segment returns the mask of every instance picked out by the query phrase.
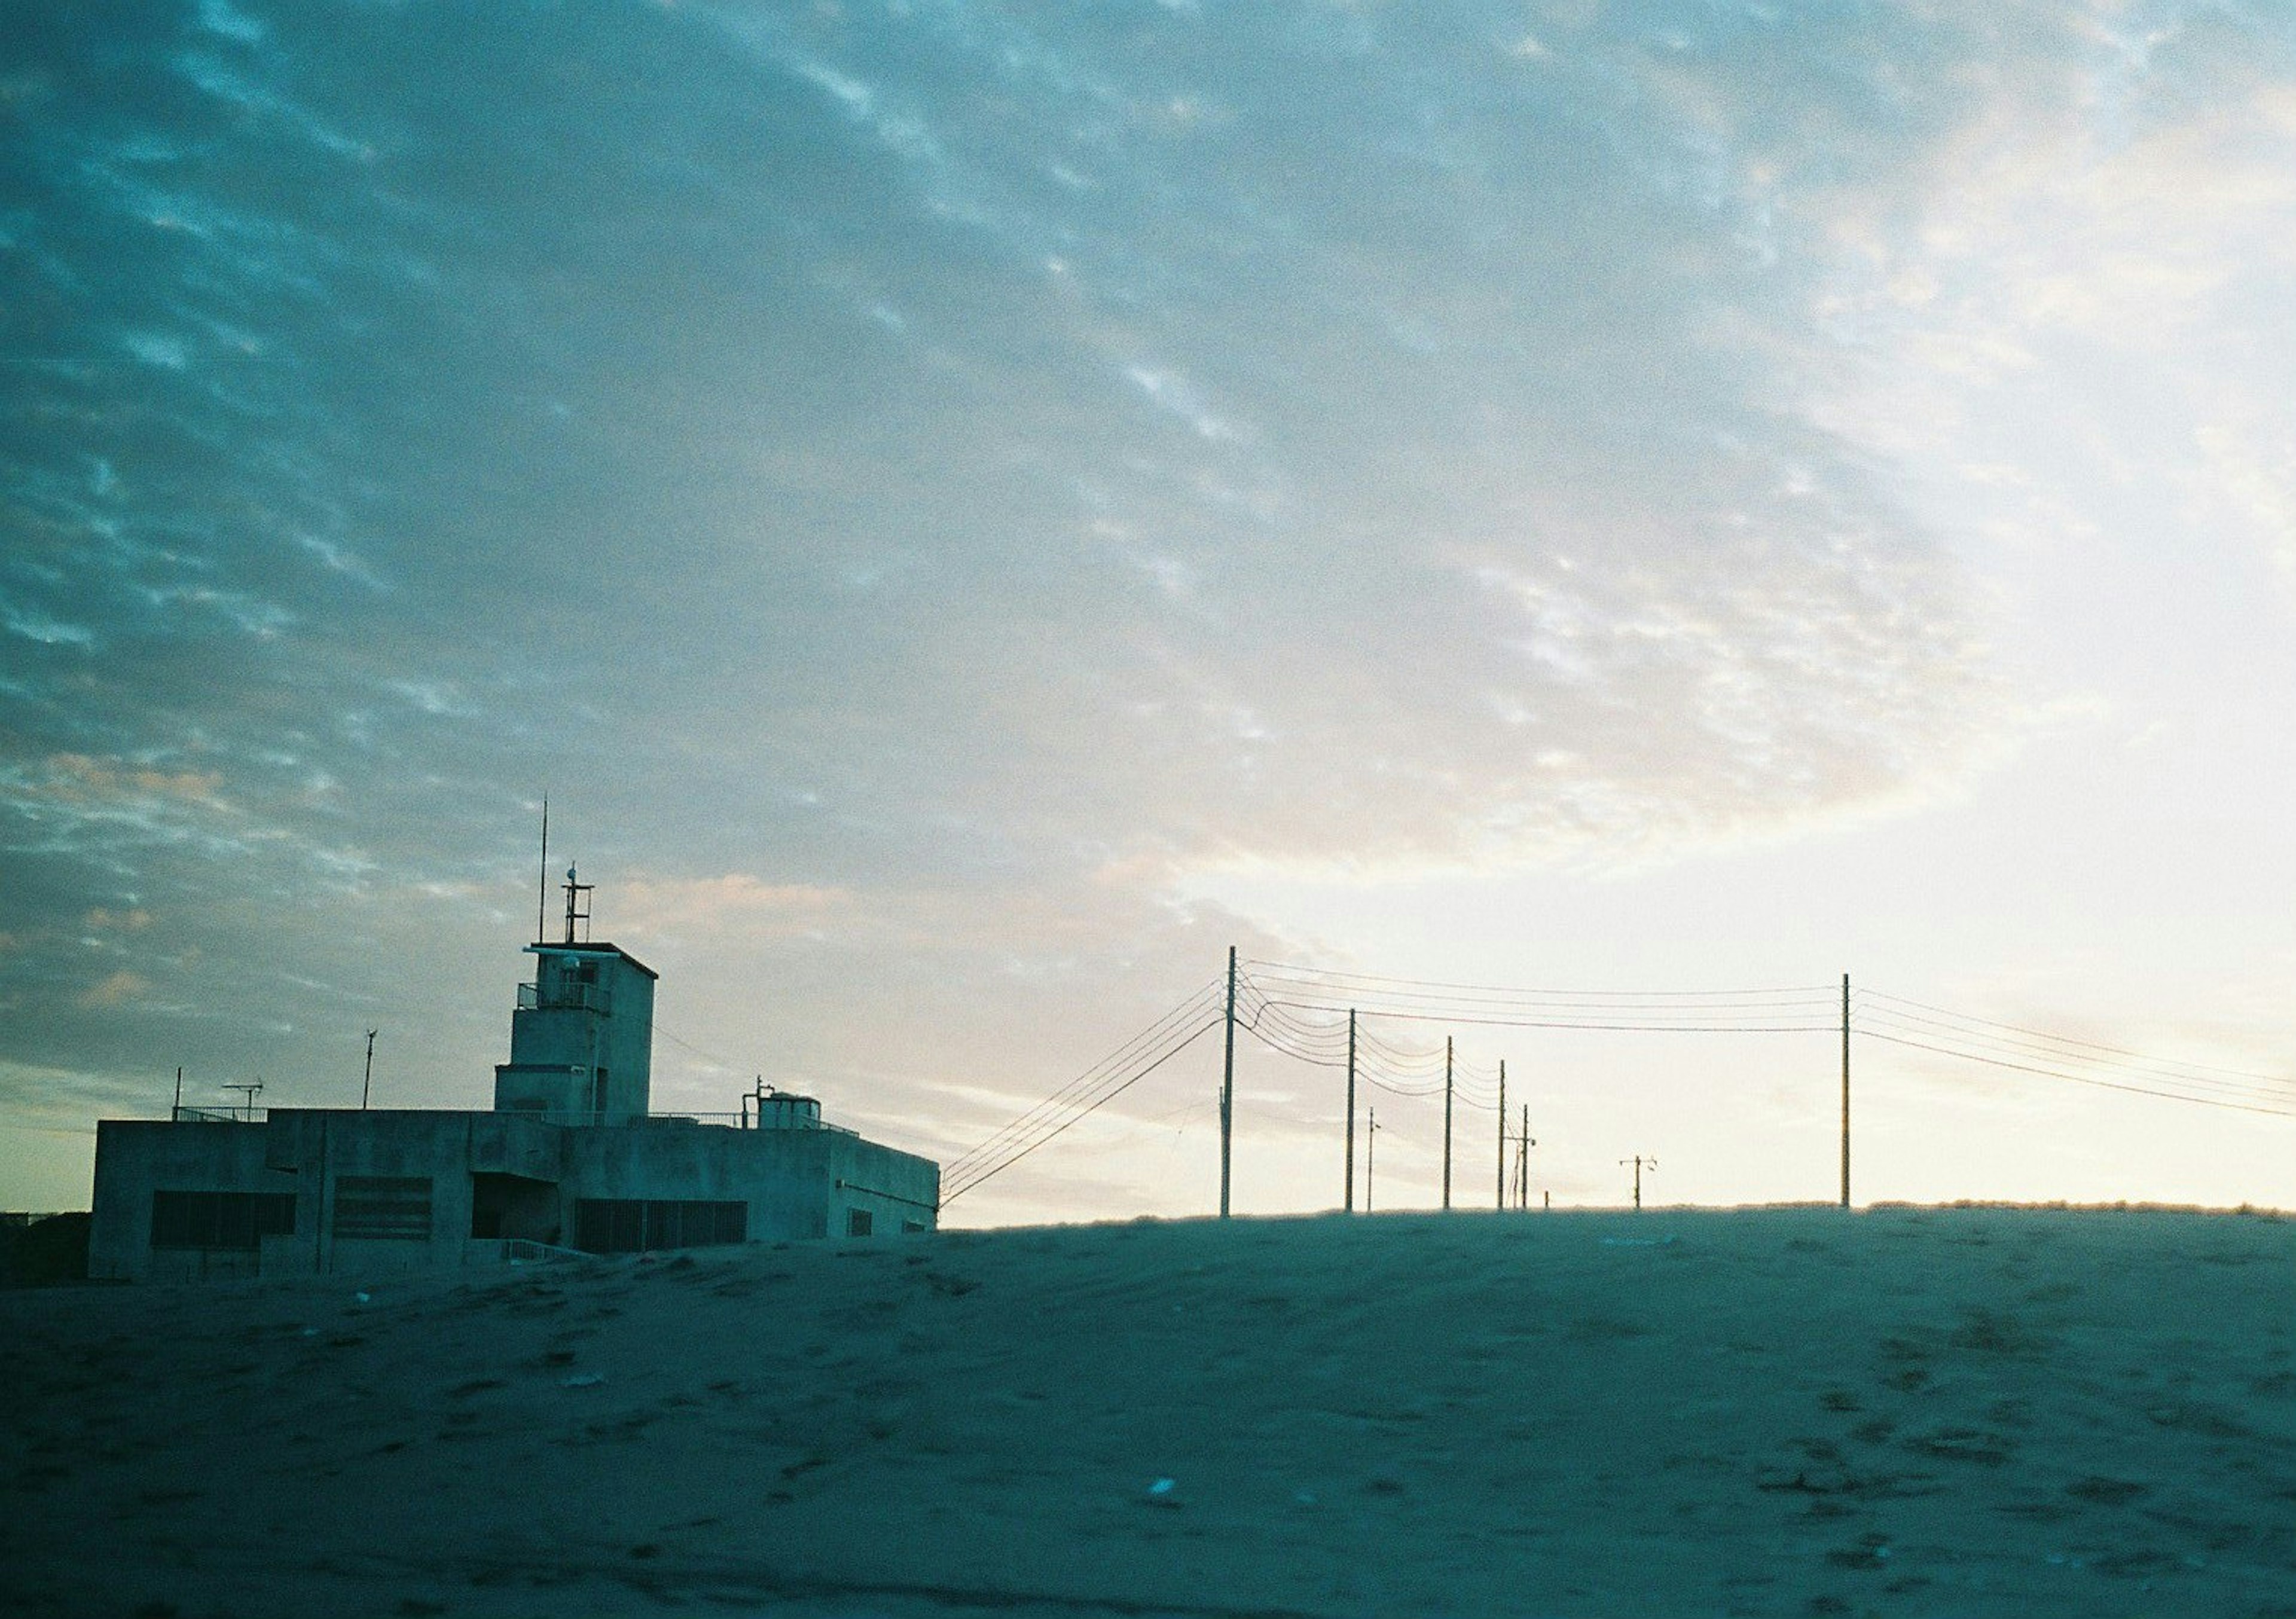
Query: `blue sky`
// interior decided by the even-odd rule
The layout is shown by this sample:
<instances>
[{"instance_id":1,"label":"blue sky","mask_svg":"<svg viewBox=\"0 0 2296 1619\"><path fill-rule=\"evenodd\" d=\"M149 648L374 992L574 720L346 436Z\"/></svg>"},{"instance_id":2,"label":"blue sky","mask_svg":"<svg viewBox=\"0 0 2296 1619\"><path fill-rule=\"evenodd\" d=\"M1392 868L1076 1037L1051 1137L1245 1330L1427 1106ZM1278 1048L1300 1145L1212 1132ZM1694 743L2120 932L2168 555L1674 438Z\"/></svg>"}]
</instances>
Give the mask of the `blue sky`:
<instances>
[{"instance_id":1,"label":"blue sky","mask_svg":"<svg viewBox=\"0 0 2296 1619\"><path fill-rule=\"evenodd\" d=\"M0 50L0 1205L84 1203L92 1119L260 1075L279 1102L350 1100L369 1026L388 1100L483 1106L531 922L538 800L598 892L598 928L663 971L657 1105L723 1109L757 1072L902 1145L951 1157L1210 978L1226 952L1414 977L1603 990L1858 982L1969 1013L2271 1080L2293 1079L2290 704L2296 684L2296 26L2277 8L2230 5L238 4L36 11ZM1867 1193L2296 1200L2291 1124L1872 1048ZM1617 1157L1660 1151L1669 1193L1713 1201L1830 1193L1828 1043L1481 1034L1473 1060L1530 1075L1557 1198L1615 1200ZM977 1198L981 1220L1201 1209L1212 1163L1210 1043ZM1242 1206L1296 1209L1336 1200L1332 1075L1251 1053ZM1398 1199L1427 1201L1438 1139L1399 1098L1382 1117Z\"/></svg>"}]
</instances>

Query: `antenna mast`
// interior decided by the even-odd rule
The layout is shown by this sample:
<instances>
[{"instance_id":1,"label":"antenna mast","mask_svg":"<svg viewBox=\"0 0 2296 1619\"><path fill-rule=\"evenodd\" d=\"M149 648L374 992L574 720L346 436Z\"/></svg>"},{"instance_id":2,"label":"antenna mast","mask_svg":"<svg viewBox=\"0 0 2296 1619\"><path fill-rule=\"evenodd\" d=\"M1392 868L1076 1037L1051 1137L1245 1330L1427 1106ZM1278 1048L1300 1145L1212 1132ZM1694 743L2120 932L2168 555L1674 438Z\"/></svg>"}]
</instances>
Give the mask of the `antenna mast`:
<instances>
[{"instance_id":1,"label":"antenna mast","mask_svg":"<svg viewBox=\"0 0 2296 1619\"><path fill-rule=\"evenodd\" d=\"M578 921L586 924L590 917L589 907L585 898L594 890L595 885L580 884L577 879L577 868L570 864L563 887L566 896L564 943L570 945L577 943L576 932Z\"/></svg>"},{"instance_id":2,"label":"antenna mast","mask_svg":"<svg viewBox=\"0 0 2296 1619\"><path fill-rule=\"evenodd\" d=\"M539 943L545 937L549 863L547 797L543 797L541 822L541 862L537 896L537 919L535 938Z\"/></svg>"}]
</instances>

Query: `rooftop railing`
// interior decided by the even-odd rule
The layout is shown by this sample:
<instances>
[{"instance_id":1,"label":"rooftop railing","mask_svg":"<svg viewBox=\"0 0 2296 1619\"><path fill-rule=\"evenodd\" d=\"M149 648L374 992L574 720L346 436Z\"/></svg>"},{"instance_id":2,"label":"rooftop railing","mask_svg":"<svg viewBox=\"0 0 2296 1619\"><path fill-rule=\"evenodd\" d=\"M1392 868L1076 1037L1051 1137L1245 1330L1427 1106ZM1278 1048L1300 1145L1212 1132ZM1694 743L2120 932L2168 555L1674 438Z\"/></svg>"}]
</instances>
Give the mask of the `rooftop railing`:
<instances>
[{"instance_id":1,"label":"rooftop railing","mask_svg":"<svg viewBox=\"0 0 2296 1619\"><path fill-rule=\"evenodd\" d=\"M545 981L519 985L517 1004L520 1010L570 1010L608 1013L611 1009L611 998L604 985Z\"/></svg>"}]
</instances>

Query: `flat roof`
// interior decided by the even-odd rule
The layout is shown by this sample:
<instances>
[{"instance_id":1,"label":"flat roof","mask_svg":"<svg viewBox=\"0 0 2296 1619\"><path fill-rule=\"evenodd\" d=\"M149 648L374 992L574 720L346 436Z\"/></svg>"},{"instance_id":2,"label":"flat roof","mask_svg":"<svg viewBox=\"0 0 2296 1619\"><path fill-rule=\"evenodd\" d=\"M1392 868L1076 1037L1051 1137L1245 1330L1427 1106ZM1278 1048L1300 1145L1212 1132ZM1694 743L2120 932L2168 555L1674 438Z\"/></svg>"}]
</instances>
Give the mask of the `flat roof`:
<instances>
[{"instance_id":1,"label":"flat roof","mask_svg":"<svg viewBox=\"0 0 2296 1619\"><path fill-rule=\"evenodd\" d=\"M527 953L598 954L617 956L657 981L660 974L619 946L605 942L586 942L568 944L562 942L541 941L524 947Z\"/></svg>"}]
</instances>

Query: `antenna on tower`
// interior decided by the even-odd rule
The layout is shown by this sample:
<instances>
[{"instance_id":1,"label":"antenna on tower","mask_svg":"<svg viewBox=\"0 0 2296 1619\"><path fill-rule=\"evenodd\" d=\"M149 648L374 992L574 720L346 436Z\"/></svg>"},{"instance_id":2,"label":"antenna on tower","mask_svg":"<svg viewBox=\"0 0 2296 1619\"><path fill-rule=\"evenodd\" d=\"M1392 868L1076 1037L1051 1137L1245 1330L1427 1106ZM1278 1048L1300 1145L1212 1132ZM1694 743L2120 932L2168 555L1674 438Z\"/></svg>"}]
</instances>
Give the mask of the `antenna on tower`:
<instances>
[{"instance_id":1,"label":"antenna on tower","mask_svg":"<svg viewBox=\"0 0 2296 1619\"><path fill-rule=\"evenodd\" d=\"M566 896L564 943L570 945L577 943L576 929L578 921L586 925L584 930L586 936L586 925L590 918L590 909L585 897L593 892L595 886L578 883L576 867L570 864L563 887Z\"/></svg>"},{"instance_id":2,"label":"antenna on tower","mask_svg":"<svg viewBox=\"0 0 2296 1619\"><path fill-rule=\"evenodd\" d=\"M537 919L535 938L538 944L545 938L549 862L547 797L543 797L541 818L541 862L537 896Z\"/></svg>"}]
</instances>

